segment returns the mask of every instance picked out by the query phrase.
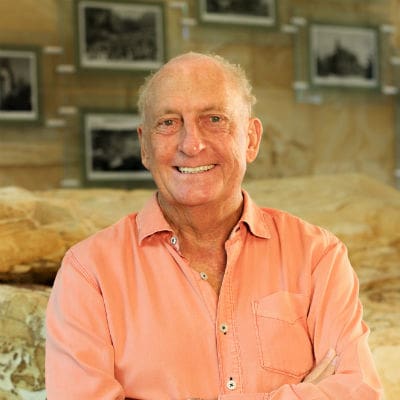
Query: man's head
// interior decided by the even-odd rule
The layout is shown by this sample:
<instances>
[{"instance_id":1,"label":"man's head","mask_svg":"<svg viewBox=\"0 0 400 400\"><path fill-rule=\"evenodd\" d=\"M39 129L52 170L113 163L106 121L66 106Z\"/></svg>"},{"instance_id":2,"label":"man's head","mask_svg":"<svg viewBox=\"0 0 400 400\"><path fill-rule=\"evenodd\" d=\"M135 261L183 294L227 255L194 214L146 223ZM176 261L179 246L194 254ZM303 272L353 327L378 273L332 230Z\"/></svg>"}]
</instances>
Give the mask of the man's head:
<instances>
[{"instance_id":1,"label":"man's head","mask_svg":"<svg viewBox=\"0 0 400 400\"><path fill-rule=\"evenodd\" d=\"M213 202L236 201L241 197L241 184L248 162L252 162L257 155L263 127L258 119L251 116L251 109L254 102L250 85L241 69L216 56L208 56L196 53L187 53L171 60L146 82L141 92L139 107L143 117L142 124L138 130L141 142L142 162L150 170L159 189L161 199L170 204L189 206L209 204Z\"/></svg>"}]
</instances>

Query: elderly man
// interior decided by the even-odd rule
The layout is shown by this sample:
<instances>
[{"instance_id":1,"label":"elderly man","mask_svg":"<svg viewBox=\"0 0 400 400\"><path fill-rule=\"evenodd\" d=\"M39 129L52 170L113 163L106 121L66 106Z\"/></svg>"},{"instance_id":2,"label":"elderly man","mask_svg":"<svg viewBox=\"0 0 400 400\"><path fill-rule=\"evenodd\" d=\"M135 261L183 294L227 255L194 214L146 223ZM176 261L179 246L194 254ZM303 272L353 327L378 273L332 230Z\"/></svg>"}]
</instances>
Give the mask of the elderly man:
<instances>
[{"instance_id":1,"label":"elderly man","mask_svg":"<svg viewBox=\"0 0 400 400\"><path fill-rule=\"evenodd\" d=\"M354 400L375 400L381 397L381 389L367 343L368 329L362 321L362 309L358 299L358 285L343 244L330 233L281 211L256 206L241 186L247 164L255 160L263 133L260 120L252 116L253 97L250 86L242 70L219 57L188 53L171 60L145 83L138 100L143 122L139 130L143 165L151 171L158 190L144 208L78 244L67 252L55 282L48 308L47 323L46 382L49 400L103 399L189 399Z\"/></svg>"}]
</instances>

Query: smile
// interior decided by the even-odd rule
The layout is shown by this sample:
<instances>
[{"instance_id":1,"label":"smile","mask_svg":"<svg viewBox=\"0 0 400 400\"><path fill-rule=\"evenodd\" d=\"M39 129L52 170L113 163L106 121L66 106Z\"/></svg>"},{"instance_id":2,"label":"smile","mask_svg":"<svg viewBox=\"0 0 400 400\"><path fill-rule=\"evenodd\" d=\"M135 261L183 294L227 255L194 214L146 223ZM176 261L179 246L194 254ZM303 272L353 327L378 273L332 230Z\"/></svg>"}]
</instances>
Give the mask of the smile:
<instances>
[{"instance_id":1,"label":"smile","mask_svg":"<svg viewBox=\"0 0 400 400\"><path fill-rule=\"evenodd\" d=\"M192 174L204 172L208 171L214 168L216 166L213 164L209 165L207 165L195 167L178 167L179 172L186 174Z\"/></svg>"}]
</instances>

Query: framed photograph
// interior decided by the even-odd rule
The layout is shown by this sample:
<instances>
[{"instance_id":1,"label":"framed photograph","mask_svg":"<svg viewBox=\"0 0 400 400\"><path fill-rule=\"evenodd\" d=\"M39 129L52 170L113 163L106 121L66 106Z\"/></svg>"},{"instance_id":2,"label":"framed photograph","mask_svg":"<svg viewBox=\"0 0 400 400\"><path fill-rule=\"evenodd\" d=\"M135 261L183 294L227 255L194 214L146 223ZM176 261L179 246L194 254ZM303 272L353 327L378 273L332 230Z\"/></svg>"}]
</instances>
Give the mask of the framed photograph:
<instances>
[{"instance_id":1,"label":"framed photograph","mask_svg":"<svg viewBox=\"0 0 400 400\"><path fill-rule=\"evenodd\" d=\"M38 52L36 49L3 47L0 44L0 122L6 121L10 122L15 121L35 121L39 119L38 74Z\"/></svg>"},{"instance_id":2,"label":"framed photograph","mask_svg":"<svg viewBox=\"0 0 400 400\"><path fill-rule=\"evenodd\" d=\"M164 3L137 2L133 1L76 0L76 6L78 30L78 49L79 67L86 68L116 70L149 70L158 69L163 63L165 59L164 30Z\"/></svg>"},{"instance_id":3,"label":"framed photograph","mask_svg":"<svg viewBox=\"0 0 400 400\"><path fill-rule=\"evenodd\" d=\"M249 1L245 0L198 0L200 18L201 22L252 26L269 27L275 25L276 19L276 0L253 0Z\"/></svg>"},{"instance_id":4,"label":"framed photograph","mask_svg":"<svg viewBox=\"0 0 400 400\"><path fill-rule=\"evenodd\" d=\"M82 113L84 150L84 177L85 183L94 185L115 184L123 184L132 183L143 180L151 180L151 175L141 163L140 145L137 132L137 128L139 124L139 116L133 112L92 112L86 111Z\"/></svg>"},{"instance_id":5,"label":"framed photograph","mask_svg":"<svg viewBox=\"0 0 400 400\"><path fill-rule=\"evenodd\" d=\"M311 84L315 86L338 87L375 88L379 87L379 59L378 30L375 28L348 26L317 24L311 24L310 29L310 64Z\"/></svg>"}]
</instances>

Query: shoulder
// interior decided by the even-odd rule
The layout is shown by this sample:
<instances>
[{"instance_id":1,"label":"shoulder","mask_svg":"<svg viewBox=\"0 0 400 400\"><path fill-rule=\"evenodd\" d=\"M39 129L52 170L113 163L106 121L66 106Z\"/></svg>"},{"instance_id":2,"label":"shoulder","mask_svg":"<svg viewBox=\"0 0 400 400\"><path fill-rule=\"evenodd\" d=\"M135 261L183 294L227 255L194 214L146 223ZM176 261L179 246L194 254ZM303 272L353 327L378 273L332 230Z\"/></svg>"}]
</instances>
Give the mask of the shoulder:
<instances>
[{"instance_id":1,"label":"shoulder","mask_svg":"<svg viewBox=\"0 0 400 400\"><path fill-rule=\"evenodd\" d=\"M322 260L331 255L338 254L347 255L347 249L344 243L334 234L327 229L311 222L305 220L297 216L285 211L269 208L261 208L264 218L270 232L270 239L271 245L279 248L279 251L290 255L298 260L298 262L307 260L304 265L316 266Z\"/></svg>"},{"instance_id":2,"label":"shoulder","mask_svg":"<svg viewBox=\"0 0 400 400\"><path fill-rule=\"evenodd\" d=\"M105 228L98 231L81 241L72 246L71 249L74 253L80 253L88 250L94 247L98 250L103 251L101 250L110 249L110 245L118 245L135 235L136 229L136 219L137 213L133 213L125 216L113 224Z\"/></svg>"},{"instance_id":3,"label":"shoulder","mask_svg":"<svg viewBox=\"0 0 400 400\"><path fill-rule=\"evenodd\" d=\"M113 260L119 259L127 248L132 248L131 243L137 242L137 236L136 219L137 213L133 213L124 217L113 224L105 228L100 230L81 241L73 245L66 253L62 264L71 263L82 269L89 271L97 270L103 266L111 264Z\"/></svg>"},{"instance_id":4,"label":"shoulder","mask_svg":"<svg viewBox=\"0 0 400 400\"><path fill-rule=\"evenodd\" d=\"M289 212L272 208L261 207L261 210L264 216L264 219L272 231L278 234L284 234L290 236L295 236L307 238L314 240L318 239L326 243L333 242L338 242L339 240L334 234L327 229L304 219Z\"/></svg>"}]
</instances>

